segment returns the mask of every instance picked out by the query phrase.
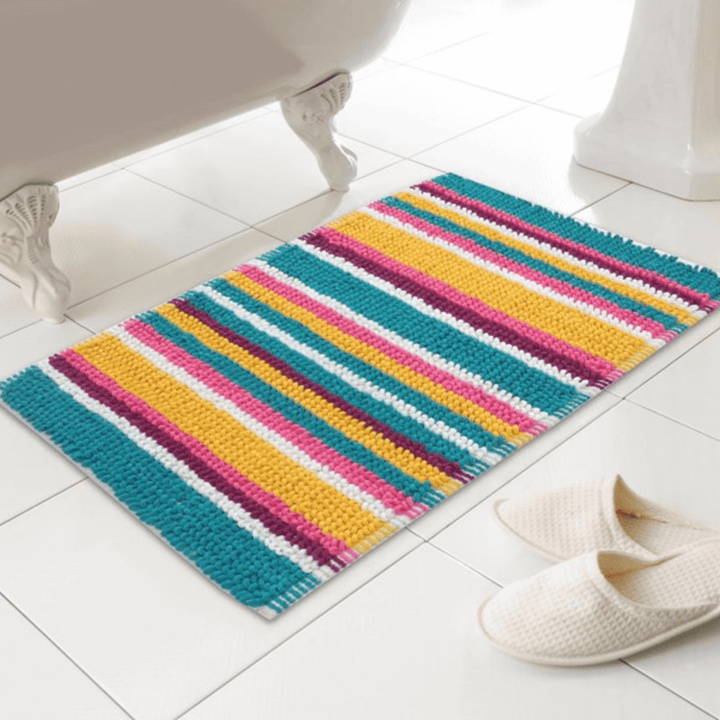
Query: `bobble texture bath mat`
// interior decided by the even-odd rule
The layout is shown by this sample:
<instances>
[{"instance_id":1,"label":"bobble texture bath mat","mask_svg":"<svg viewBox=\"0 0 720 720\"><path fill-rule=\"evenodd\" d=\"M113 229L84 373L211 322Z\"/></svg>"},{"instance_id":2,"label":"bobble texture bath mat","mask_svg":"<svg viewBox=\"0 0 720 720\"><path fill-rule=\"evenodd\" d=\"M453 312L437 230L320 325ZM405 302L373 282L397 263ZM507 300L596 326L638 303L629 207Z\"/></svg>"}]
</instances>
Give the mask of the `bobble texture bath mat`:
<instances>
[{"instance_id":1,"label":"bobble texture bath mat","mask_svg":"<svg viewBox=\"0 0 720 720\"><path fill-rule=\"evenodd\" d=\"M446 175L373 203L23 371L0 383L0 395L7 407L55 445L216 584L267 618L275 615L567 415L718 306L720 278L714 273L456 176Z\"/></svg>"}]
</instances>

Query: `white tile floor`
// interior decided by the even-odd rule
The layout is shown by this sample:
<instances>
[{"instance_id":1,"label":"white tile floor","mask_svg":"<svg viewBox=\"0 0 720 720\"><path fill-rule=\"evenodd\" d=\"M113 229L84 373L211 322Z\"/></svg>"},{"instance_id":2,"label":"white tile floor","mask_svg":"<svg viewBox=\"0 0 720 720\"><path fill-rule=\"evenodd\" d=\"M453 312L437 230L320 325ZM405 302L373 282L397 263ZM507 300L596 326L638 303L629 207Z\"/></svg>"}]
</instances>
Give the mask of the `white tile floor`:
<instances>
[{"instance_id":1,"label":"white tile floor","mask_svg":"<svg viewBox=\"0 0 720 720\"><path fill-rule=\"evenodd\" d=\"M620 470L636 490L720 526L717 478L720 465L720 382L710 372L720 352L720 314L702 323L552 431L537 440L270 624L219 592L73 467L5 412L0 412L0 718L11 720L171 720L281 720L379 718L433 719L686 718L720 717L720 622L625 661L584 669L543 668L512 660L486 645L473 627L477 602L498 587L547 566L495 527L488 514L488 497L574 481L588 482ZM346 195L327 192L313 160L272 106L97 169L62 184L60 216L53 236L55 257L75 286L67 322L57 327L35 321L11 284L0 277L0 376L45 356L361 204L444 170L458 172L720 270L720 203L688 203L572 165L571 132L578 118L602 108L612 87L632 10L629 0L416 0L401 32L380 61L359 75L355 95L337 124L360 157L360 177Z\"/></svg>"}]
</instances>

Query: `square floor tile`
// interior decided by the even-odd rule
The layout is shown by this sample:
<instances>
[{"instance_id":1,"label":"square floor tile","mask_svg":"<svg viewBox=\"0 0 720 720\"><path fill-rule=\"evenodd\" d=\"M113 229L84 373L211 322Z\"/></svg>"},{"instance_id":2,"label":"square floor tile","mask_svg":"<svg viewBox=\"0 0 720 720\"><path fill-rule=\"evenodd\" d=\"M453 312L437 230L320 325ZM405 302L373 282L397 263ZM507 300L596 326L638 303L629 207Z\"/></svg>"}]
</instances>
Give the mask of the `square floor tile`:
<instances>
[{"instance_id":1,"label":"square floor tile","mask_svg":"<svg viewBox=\"0 0 720 720\"><path fill-rule=\"evenodd\" d=\"M656 375L636 391L629 395L629 400L720 440L720 374L713 371L720 357L720 333L716 332L695 346L669 367Z\"/></svg>"},{"instance_id":2,"label":"square floor tile","mask_svg":"<svg viewBox=\"0 0 720 720\"><path fill-rule=\"evenodd\" d=\"M650 379L667 368L710 335L720 329L720 312L715 312L681 334L668 345L662 348L620 379L607 388L609 392L620 397L627 397Z\"/></svg>"},{"instance_id":3,"label":"square floor tile","mask_svg":"<svg viewBox=\"0 0 720 720\"><path fill-rule=\"evenodd\" d=\"M279 113L272 113L200 139L130 166L131 171L251 225L318 195L329 192L327 183L321 173L311 152L292 131ZM358 155L358 175L365 175L397 161L397 156L349 140L346 145ZM345 111L350 112L351 101Z\"/></svg>"},{"instance_id":4,"label":"square floor tile","mask_svg":"<svg viewBox=\"0 0 720 720\"><path fill-rule=\"evenodd\" d=\"M241 123L249 121L272 112L278 112L278 107L276 103L272 103L223 120L204 127L192 132L184 134L148 148L123 157L115 161L115 166L124 167L133 164L207 136Z\"/></svg>"},{"instance_id":5,"label":"square floor tile","mask_svg":"<svg viewBox=\"0 0 720 720\"><path fill-rule=\"evenodd\" d=\"M624 186L625 182L609 176L582 168L574 162L572 154L573 132L578 120L572 116L537 106L532 106L518 111L415 156L414 160L449 172L453 172L566 214L574 213Z\"/></svg>"},{"instance_id":6,"label":"square floor tile","mask_svg":"<svg viewBox=\"0 0 720 720\"><path fill-rule=\"evenodd\" d=\"M499 12L498 4L492 0L445 0L441 3L431 0L413 0L410 5L397 33L382 55L396 62L406 62L475 36L489 32L493 29Z\"/></svg>"},{"instance_id":7,"label":"square floor tile","mask_svg":"<svg viewBox=\"0 0 720 720\"><path fill-rule=\"evenodd\" d=\"M607 106L617 81L618 69L614 68L568 88L543 100L541 104L546 107L558 110L584 118L603 111Z\"/></svg>"},{"instance_id":8,"label":"square floor tile","mask_svg":"<svg viewBox=\"0 0 720 720\"><path fill-rule=\"evenodd\" d=\"M0 337L0 380L26 366L57 352L86 338L91 334L87 331L69 319L59 325L43 321L38 321L4 337Z\"/></svg>"},{"instance_id":9,"label":"square floor tile","mask_svg":"<svg viewBox=\"0 0 720 720\"><path fill-rule=\"evenodd\" d=\"M59 216L51 232L53 255L59 268L69 277L72 285L71 304L76 304L151 270L244 229L245 225L124 170L121 170L61 192Z\"/></svg>"},{"instance_id":10,"label":"square floor tile","mask_svg":"<svg viewBox=\"0 0 720 720\"><path fill-rule=\"evenodd\" d=\"M577 217L604 229L633 239L689 261L704 265L720 271L720 243L717 238L720 225L720 201L708 202L694 202L679 199L663 193L635 185L629 185L579 213Z\"/></svg>"},{"instance_id":11,"label":"square floor tile","mask_svg":"<svg viewBox=\"0 0 720 720\"><path fill-rule=\"evenodd\" d=\"M38 316L23 300L21 288L0 275L0 337L38 321Z\"/></svg>"},{"instance_id":12,"label":"square floor tile","mask_svg":"<svg viewBox=\"0 0 720 720\"><path fill-rule=\"evenodd\" d=\"M629 663L650 678L697 705L715 718L720 717L720 688L717 682L717 668L720 663L720 621L716 620L629 659Z\"/></svg>"},{"instance_id":13,"label":"square floor tile","mask_svg":"<svg viewBox=\"0 0 720 720\"><path fill-rule=\"evenodd\" d=\"M491 583L428 545L419 548L222 689L182 718L186 720L221 720L239 718L292 718L296 720L357 720L374 717L422 720L491 718L495 720L575 718L602 720L622 717L653 720L658 717L698 719L705 717L699 710L619 662L592 668L552 668L523 663L499 652L483 639L475 625L475 612L479 600L496 589Z\"/></svg>"},{"instance_id":14,"label":"square floor tile","mask_svg":"<svg viewBox=\"0 0 720 720\"><path fill-rule=\"evenodd\" d=\"M420 540L404 530L270 623L222 592L93 483L88 480L0 527L0 591L81 667L137 720L170 720L189 708L417 546Z\"/></svg>"},{"instance_id":15,"label":"square floor tile","mask_svg":"<svg viewBox=\"0 0 720 720\"><path fill-rule=\"evenodd\" d=\"M69 462L40 437L2 407L0 407L0 457L2 461L0 476L0 523L4 522L78 482L84 477L84 473Z\"/></svg>"},{"instance_id":16,"label":"square floor tile","mask_svg":"<svg viewBox=\"0 0 720 720\"><path fill-rule=\"evenodd\" d=\"M38 720L45 718L56 720L128 720L128 716L79 669L4 599L0 596L0 676L2 680L2 691L0 695L0 716L9 720Z\"/></svg>"},{"instance_id":17,"label":"square floor tile","mask_svg":"<svg viewBox=\"0 0 720 720\"><path fill-rule=\"evenodd\" d=\"M209 279L280 245L278 241L261 232L251 229L198 251L134 279L73 307L68 312L69 316L97 333L133 315L158 305Z\"/></svg>"},{"instance_id":18,"label":"square floor tile","mask_svg":"<svg viewBox=\"0 0 720 720\"><path fill-rule=\"evenodd\" d=\"M471 129L523 107L525 103L508 97L410 67L398 67L356 84L347 112L338 116L338 129L345 135L394 153L409 157Z\"/></svg>"}]
</instances>

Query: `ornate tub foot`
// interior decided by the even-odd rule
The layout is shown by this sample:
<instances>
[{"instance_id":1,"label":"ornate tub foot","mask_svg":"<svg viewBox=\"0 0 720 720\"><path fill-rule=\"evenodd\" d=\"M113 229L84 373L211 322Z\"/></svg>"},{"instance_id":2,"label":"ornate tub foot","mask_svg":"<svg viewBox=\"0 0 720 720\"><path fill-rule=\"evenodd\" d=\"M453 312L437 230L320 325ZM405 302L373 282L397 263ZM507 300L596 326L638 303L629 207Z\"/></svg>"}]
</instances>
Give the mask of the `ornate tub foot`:
<instances>
[{"instance_id":1,"label":"ornate tub foot","mask_svg":"<svg viewBox=\"0 0 720 720\"><path fill-rule=\"evenodd\" d=\"M48 235L59 209L58 191L56 185L30 184L22 187L0 201L0 218L7 218L13 228L6 231L7 222L0 224L0 272L20 285L26 302L44 319L57 323L63 322L64 314L70 295L70 282L58 269L52 260Z\"/></svg>"},{"instance_id":2,"label":"ornate tub foot","mask_svg":"<svg viewBox=\"0 0 720 720\"><path fill-rule=\"evenodd\" d=\"M319 166L331 189L343 192L347 191L350 183L357 174L356 154L338 143L335 134L334 117L344 106L351 92L352 82L350 74L342 71L319 84L299 94L282 101L281 105L284 116L291 128L312 151L318 160Z\"/></svg>"}]
</instances>

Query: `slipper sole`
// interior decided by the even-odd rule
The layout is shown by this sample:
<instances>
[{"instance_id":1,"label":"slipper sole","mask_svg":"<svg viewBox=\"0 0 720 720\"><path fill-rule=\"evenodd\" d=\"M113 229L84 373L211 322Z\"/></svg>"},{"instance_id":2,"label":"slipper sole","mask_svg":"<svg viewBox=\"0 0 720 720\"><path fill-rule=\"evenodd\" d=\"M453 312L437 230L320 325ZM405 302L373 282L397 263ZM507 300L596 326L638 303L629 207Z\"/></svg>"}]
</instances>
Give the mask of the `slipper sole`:
<instances>
[{"instance_id":1,"label":"slipper sole","mask_svg":"<svg viewBox=\"0 0 720 720\"><path fill-rule=\"evenodd\" d=\"M479 605L476 615L476 619L479 629L490 644L505 653L520 660L538 664L560 666L580 666L595 665L615 661L651 648L692 629L720 617L720 605L707 614L672 628L640 643L615 650L599 655L594 655L566 658L541 656L525 653L499 643L491 637L482 622L482 613L486 605L493 596L489 596Z\"/></svg>"}]
</instances>

